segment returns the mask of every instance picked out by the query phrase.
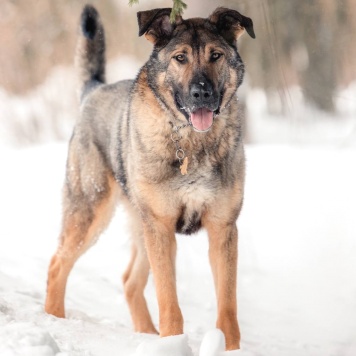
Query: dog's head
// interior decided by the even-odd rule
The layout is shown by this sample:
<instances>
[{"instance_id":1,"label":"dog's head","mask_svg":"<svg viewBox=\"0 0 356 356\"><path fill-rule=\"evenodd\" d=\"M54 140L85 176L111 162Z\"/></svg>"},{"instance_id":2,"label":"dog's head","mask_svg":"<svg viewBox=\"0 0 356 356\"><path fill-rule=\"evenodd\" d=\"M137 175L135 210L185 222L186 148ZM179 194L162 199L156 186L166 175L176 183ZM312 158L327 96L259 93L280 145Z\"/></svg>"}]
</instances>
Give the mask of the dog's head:
<instances>
[{"instance_id":1,"label":"dog's head","mask_svg":"<svg viewBox=\"0 0 356 356\"><path fill-rule=\"evenodd\" d=\"M139 35L143 35L154 44L154 49L147 66L148 70L152 74L149 79L151 86L164 104L170 108L175 107L177 112L175 116L185 117L193 126L196 131L204 132L209 130L213 123L214 117L220 113L229 103L243 79L244 69L243 63L237 51L237 39L246 30L251 37L255 38L252 20L236 11L224 8L217 8L208 19L196 18L185 20L178 16L173 24L170 20L171 8L163 8L138 13Z\"/></svg>"}]
</instances>

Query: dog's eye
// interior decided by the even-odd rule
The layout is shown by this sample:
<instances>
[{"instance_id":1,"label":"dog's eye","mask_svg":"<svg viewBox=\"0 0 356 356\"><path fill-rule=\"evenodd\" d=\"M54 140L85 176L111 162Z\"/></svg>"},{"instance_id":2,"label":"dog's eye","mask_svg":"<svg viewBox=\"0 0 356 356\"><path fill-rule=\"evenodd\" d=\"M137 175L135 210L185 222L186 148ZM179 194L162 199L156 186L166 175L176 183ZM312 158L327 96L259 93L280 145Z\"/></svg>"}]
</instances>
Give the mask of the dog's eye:
<instances>
[{"instance_id":1,"label":"dog's eye","mask_svg":"<svg viewBox=\"0 0 356 356\"><path fill-rule=\"evenodd\" d=\"M183 54L179 54L174 57L176 60L177 61L180 63L185 63L186 61L186 56Z\"/></svg>"},{"instance_id":2,"label":"dog's eye","mask_svg":"<svg viewBox=\"0 0 356 356\"><path fill-rule=\"evenodd\" d=\"M222 58L222 53L217 52L213 52L211 55L211 61L214 61L212 62L217 61L221 56Z\"/></svg>"}]
</instances>

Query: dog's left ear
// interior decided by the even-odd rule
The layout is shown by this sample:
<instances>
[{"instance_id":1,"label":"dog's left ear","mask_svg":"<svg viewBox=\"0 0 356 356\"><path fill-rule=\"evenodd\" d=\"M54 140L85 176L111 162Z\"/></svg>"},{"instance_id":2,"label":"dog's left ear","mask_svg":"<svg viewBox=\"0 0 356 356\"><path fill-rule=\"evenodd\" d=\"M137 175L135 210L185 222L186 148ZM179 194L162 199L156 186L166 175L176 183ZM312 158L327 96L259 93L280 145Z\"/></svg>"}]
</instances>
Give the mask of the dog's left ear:
<instances>
[{"instance_id":1,"label":"dog's left ear","mask_svg":"<svg viewBox=\"0 0 356 356\"><path fill-rule=\"evenodd\" d=\"M175 23L171 23L170 20L171 8L160 8L152 10L139 12L137 14L139 29L139 36L145 35L145 38L151 42L155 45L161 44L165 42L170 39L172 33L176 23L182 19L178 16Z\"/></svg>"},{"instance_id":2,"label":"dog's left ear","mask_svg":"<svg viewBox=\"0 0 356 356\"><path fill-rule=\"evenodd\" d=\"M211 23L215 24L217 28L219 33L224 37L227 42L233 45L236 45L236 41L243 33L245 29L252 38L256 37L254 32L252 19L244 16L237 11L221 7L219 7L210 15L209 20Z\"/></svg>"}]
</instances>

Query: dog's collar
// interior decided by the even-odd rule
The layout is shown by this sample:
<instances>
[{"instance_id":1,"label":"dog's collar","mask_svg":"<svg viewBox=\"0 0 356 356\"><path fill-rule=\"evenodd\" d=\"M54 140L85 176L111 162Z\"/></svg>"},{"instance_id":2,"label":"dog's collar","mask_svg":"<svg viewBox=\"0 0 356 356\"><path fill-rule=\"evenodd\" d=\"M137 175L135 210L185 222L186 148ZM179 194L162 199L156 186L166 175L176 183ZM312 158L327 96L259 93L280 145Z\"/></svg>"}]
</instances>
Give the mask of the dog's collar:
<instances>
[{"instance_id":1,"label":"dog's collar","mask_svg":"<svg viewBox=\"0 0 356 356\"><path fill-rule=\"evenodd\" d=\"M179 131L180 130L186 127L191 126L193 125L190 121L189 123L178 126L170 122L173 131L171 135L171 139L175 145L176 149L176 157L178 160L180 164L180 170L182 175L185 175L189 172L187 170L189 161L187 156L185 152L180 145L179 141L183 138L180 136Z\"/></svg>"}]
</instances>

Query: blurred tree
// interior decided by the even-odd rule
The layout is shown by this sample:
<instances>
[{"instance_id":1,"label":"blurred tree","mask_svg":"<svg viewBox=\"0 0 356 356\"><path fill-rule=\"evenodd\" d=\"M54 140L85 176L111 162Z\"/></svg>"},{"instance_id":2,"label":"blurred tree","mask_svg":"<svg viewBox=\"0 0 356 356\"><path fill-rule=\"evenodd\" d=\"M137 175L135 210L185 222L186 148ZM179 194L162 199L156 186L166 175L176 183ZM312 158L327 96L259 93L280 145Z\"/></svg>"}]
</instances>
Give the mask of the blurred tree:
<instances>
[{"instance_id":1,"label":"blurred tree","mask_svg":"<svg viewBox=\"0 0 356 356\"><path fill-rule=\"evenodd\" d=\"M306 100L324 111L334 112L334 104L333 99L335 90L337 85L336 76L336 69L337 55L334 44L335 40L334 36L339 30L337 22L336 14L329 14L326 10L326 1L314 0L309 0L308 2L304 2L295 8L295 13L297 17L304 20L297 41L305 43L308 55L308 65L302 73L301 82Z\"/></svg>"},{"instance_id":2,"label":"blurred tree","mask_svg":"<svg viewBox=\"0 0 356 356\"><path fill-rule=\"evenodd\" d=\"M356 64L354 60L356 53L354 43L356 39L356 26L353 20L356 14L356 2L352 0L289 0L252 0L248 2L244 0L230 1L228 5L235 7L246 6L248 16L253 18L257 36L257 42L248 41L242 42L243 54L247 64L252 69L248 71L252 85L262 87L268 92L278 90L282 100L282 108L288 104L288 87L297 85L301 87L305 100L320 109L327 112L333 112L335 108L334 104L335 90L341 86L346 85L356 78Z\"/></svg>"},{"instance_id":3,"label":"blurred tree","mask_svg":"<svg viewBox=\"0 0 356 356\"><path fill-rule=\"evenodd\" d=\"M52 68L57 65L72 64L75 46L79 14L87 0L64 0L60 1L36 0L35 2L24 0L13 1L9 0L0 0L0 11L1 15L0 22L0 87L4 87L11 92L22 94L44 81ZM110 1L105 1L105 5L101 5L99 0L91 1L99 8L103 16L107 19L108 26L110 30L117 21L117 5ZM113 30L109 32L109 38L115 32ZM109 55L113 50L109 48Z\"/></svg>"}]
</instances>

